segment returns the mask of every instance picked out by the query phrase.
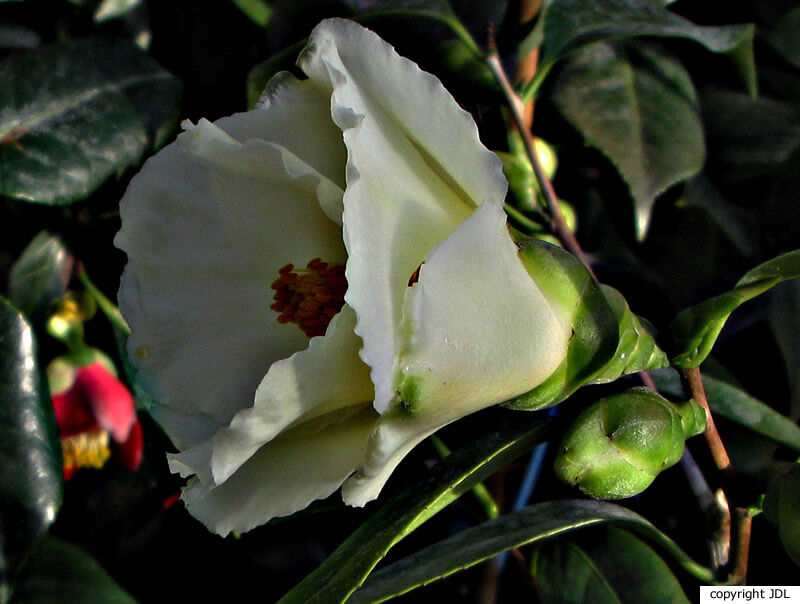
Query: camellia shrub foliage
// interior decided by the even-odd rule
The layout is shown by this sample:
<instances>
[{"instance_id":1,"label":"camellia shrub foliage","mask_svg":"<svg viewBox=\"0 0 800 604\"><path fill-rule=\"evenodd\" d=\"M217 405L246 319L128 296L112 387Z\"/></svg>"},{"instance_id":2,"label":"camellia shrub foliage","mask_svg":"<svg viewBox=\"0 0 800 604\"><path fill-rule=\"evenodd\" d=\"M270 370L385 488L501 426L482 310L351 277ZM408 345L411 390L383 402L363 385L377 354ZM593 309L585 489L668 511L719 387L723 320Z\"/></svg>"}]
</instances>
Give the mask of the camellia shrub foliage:
<instances>
[{"instance_id":1,"label":"camellia shrub foliage","mask_svg":"<svg viewBox=\"0 0 800 604\"><path fill-rule=\"evenodd\" d=\"M0 601L156 602L174 600L299 602L686 602L698 599L700 585L791 585L800 565L800 104L800 8L787 1L717 3L652 0L221 0L213 2L126 0L0 0Z\"/></svg>"}]
</instances>

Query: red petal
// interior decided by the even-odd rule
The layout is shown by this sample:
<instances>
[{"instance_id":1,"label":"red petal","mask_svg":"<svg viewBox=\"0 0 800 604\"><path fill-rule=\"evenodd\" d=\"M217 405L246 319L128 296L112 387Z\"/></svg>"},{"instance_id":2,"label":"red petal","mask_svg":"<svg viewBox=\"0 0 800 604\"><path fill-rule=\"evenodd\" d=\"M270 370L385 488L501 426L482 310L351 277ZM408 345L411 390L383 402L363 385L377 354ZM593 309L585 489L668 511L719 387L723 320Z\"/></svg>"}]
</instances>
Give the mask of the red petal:
<instances>
[{"instance_id":1,"label":"red petal","mask_svg":"<svg viewBox=\"0 0 800 604\"><path fill-rule=\"evenodd\" d=\"M65 466L63 470L63 475L64 481L67 481L71 479L74 475L77 472L78 468L77 466L68 466L70 467Z\"/></svg>"},{"instance_id":2,"label":"red petal","mask_svg":"<svg viewBox=\"0 0 800 604\"><path fill-rule=\"evenodd\" d=\"M74 386L68 390L52 396L52 400L60 436L66 438L95 428L97 424L90 409L83 399L78 389Z\"/></svg>"},{"instance_id":3,"label":"red petal","mask_svg":"<svg viewBox=\"0 0 800 604\"><path fill-rule=\"evenodd\" d=\"M132 396L128 389L99 362L95 362L91 365L79 368L77 373L76 384L88 403L97 422L111 434L114 441L121 443L128 439L136 419L135 411Z\"/></svg>"},{"instance_id":4,"label":"red petal","mask_svg":"<svg viewBox=\"0 0 800 604\"><path fill-rule=\"evenodd\" d=\"M133 471L137 469L141 463L143 451L143 438L141 426L138 420L135 420L129 435L125 442L117 443L114 449L114 457L119 464L126 469Z\"/></svg>"}]
</instances>

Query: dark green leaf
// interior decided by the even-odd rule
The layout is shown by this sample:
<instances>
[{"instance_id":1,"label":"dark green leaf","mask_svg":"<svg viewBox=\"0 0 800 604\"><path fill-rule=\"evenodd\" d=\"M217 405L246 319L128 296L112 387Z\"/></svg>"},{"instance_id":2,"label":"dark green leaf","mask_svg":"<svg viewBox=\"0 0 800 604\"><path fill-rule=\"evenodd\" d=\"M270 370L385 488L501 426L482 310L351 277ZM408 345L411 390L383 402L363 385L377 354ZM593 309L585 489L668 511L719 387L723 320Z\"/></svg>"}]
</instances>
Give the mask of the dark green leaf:
<instances>
[{"instance_id":1,"label":"dark green leaf","mask_svg":"<svg viewBox=\"0 0 800 604\"><path fill-rule=\"evenodd\" d=\"M764 37L771 46L788 61L792 63L795 67L800 67L800 37L797 35L800 30L800 7L790 11L783 16L772 30L767 33Z\"/></svg>"},{"instance_id":2,"label":"dark green leaf","mask_svg":"<svg viewBox=\"0 0 800 604\"><path fill-rule=\"evenodd\" d=\"M766 262L749 271L736 285L734 289L683 311L673 321L669 329L672 341L667 345L673 364L684 369L698 367L710 352L720 332L731 313L743 303L770 289L782 281L800 277L800 250L795 250Z\"/></svg>"},{"instance_id":3,"label":"dark green leaf","mask_svg":"<svg viewBox=\"0 0 800 604\"><path fill-rule=\"evenodd\" d=\"M696 97L690 77L679 61L670 55L642 46L596 43L578 50L566 63L553 89L553 100L559 110L582 135L587 143L601 150L614 164L628 185L635 204L637 234L642 239L647 231L653 204L657 196L672 185L684 181L701 170L705 157L705 145Z\"/></svg>"},{"instance_id":4,"label":"dark green leaf","mask_svg":"<svg viewBox=\"0 0 800 604\"><path fill-rule=\"evenodd\" d=\"M343 3L358 14L387 11L428 11L452 18L454 14L448 0L343 0Z\"/></svg>"},{"instance_id":5,"label":"dark green leaf","mask_svg":"<svg viewBox=\"0 0 800 604\"><path fill-rule=\"evenodd\" d=\"M592 0L558 0L548 3L545 15L542 68L546 70L557 60L581 46L605 39L635 36L678 37L693 40L713 52L729 54L738 66L751 94L755 94L755 77L752 53L753 25L743 25L708 27L699 26L663 8L664 3L647 0L606 0L599 2Z\"/></svg>"},{"instance_id":6,"label":"dark green leaf","mask_svg":"<svg viewBox=\"0 0 800 604\"><path fill-rule=\"evenodd\" d=\"M468 48L477 57L483 57L483 53L469 32L456 15L447 0L343 0L356 14L355 19L363 23L367 23L373 19L382 19L388 17L404 17L433 19L446 25Z\"/></svg>"},{"instance_id":7,"label":"dark green leaf","mask_svg":"<svg viewBox=\"0 0 800 604\"><path fill-rule=\"evenodd\" d=\"M454 573L493 557L509 549L541 541L588 527L610 523L630 529L648 538L668 553L686 570L702 580L712 581L711 571L694 562L668 537L659 531L644 518L618 505L597 501L575 500L561 500L541 503L508 514L457 534L377 571L351 598L348 603L378 602Z\"/></svg>"},{"instance_id":8,"label":"dark green leaf","mask_svg":"<svg viewBox=\"0 0 800 604\"><path fill-rule=\"evenodd\" d=\"M704 373L702 377L705 391L710 407L715 416L720 416L740 424L757 433L800 452L800 428L796 424L761 401L751 396L741 389ZM679 377L674 371L656 371L651 374L659 391L676 398L686 398Z\"/></svg>"},{"instance_id":9,"label":"dark green leaf","mask_svg":"<svg viewBox=\"0 0 800 604\"><path fill-rule=\"evenodd\" d=\"M271 79L280 72L289 69L293 66L298 55L307 43L307 38L300 42L281 51L269 59L257 65L249 72L247 80L247 102L250 109L255 108Z\"/></svg>"},{"instance_id":10,"label":"dark green leaf","mask_svg":"<svg viewBox=\"0 0 800 604\"><path fill-rule=\"evenodd\" d=\"M35 48L41 44L41 37L36 31L13 23L0 23L0 49L30 49Z\"/></svg>"},{"instance_id":11,"label":"dark green leaf","mask_svg":"<svg viewBox=\"0 0 800 604\"><path fill-rule=\"evenodd\" d=\"M0 298L0 406L0 603L7 599L9 587L19 561L37 537L44 533L55 518L62 497L62 474L60 442L57 435L53 410L46 384L39 371L33 332L21 314L6 301Z\"/></svg>"},{"instance_id":12,"label":"dark green leaf","mask_svg":"<svg viewBox=\"0 0 800 604\"><path fill-rule=\"evenodd\" d=\"M800 306L800 281L791 281L782 286L780 295L770 296L770 306L768 310L768 322L770 326L770 330L780 350L786 369L786 377L789 388L789 397L791 405L787 415L793 418L800 416L800 340L797 336L800 331L800 314L798 310Z\"/></svg>"},{"instance_id":13,"label":"dark green leaf","mask_svg":"<svg viewBox=\"0 0 800 604\"><path fill-rule=\"evenodd\" d=\"M137 164L145 151L152 145L161 145L175 126L180 84L137 48L127 42L101 39L81 39L55 44L22 54L13 55L0 64L0 193L23 200L49 204L65 204L84 198L109 177Z\"/></svg>"},{"instance_id":14,"label":"dark green leaf","mask_svg":"<svg viewBox=\"0 0 800 604\"><path fill-rule=\"evenodd\" d=\"M544 440L547 432L545 425L522 419L505 431L493 433L465 448L460 449L440 462L423 476L422 480L388 501L366 522L359 527L320 567L308 576L280 601L285 603L296 602L304 604L332 604L342 602L358 587L391 547L424 522L491 474Z\"/></svg>"},{"instance_id":15,"label":"dark green leaf","mask_svg":"<svg viewBox=\"0 0 800 604\"><path fill-rule=\"evenodd\" d=\"M45 320L50 304L65 292L70 278L73 265L73 259L61 240L47 232L41 231L30 243L12 267L9 276L9 298L11 303L36 322Z\"/></svg>"},{"instance_id":16,"label":"dark green leaf","mask_svg":"<svg viewBox=\"0 0 800 604\"><path fill-rule=\"evenodd\" d=\"M788 554L796 564L800 565L800 465L792 464L788 469L777 476L771 483L764 501L764 511L768 519L777 526L780 538Z\"/></svg>"},{"instance_id":17,"label":"dark green leaf","mask_svg":"<svg viewBox=\"0 0 800 604\"><path fill-rule=\"evenodd\" d=\"M116 583L92 558L77 547L53 537L47 536L33 548L20 572L12 600L13 604L53 604L69 602L99 604L134 604L135 600Z\"/></svg>"},{"instance_id":18,"label":"dark green leaf","mask_svg":"<svg viewBox=\"0 0 800 604\"><path fill-rule=\"evenodd\" d=\"M718 91L702 95L703 116L708 138L709 158L728 179L738 180L774 170L775 166L787 161L800 146L800 111L796 105L764 97L754 99L743 94L727 91Z\"/></svg>"},{"instance_id":19,"label":"dark green leaf","mask_svg":"<svg viewBox=\"0 0 800 604\"><path fill-rule=\"evenodd\" d=\"M702 208L743 256L752 256L754 248L755 233L744 210L729 202L715 186L709 178L701 174L687 183L678 205L684 207L692 206Z\"/></svg>"},{"instance_id":20,"label":"dark green leaf","mask_svg":"<svg viewBox=\"0 0 800 604\"><path fill-rule=\"evenodd\" d=\"M682 602L689 602L678 581L665 563L648 545L626 531L611 527L605 527L574 538L548 541L535 549L531 561L532 572L542 601L591 602L595 604L637 604L641 602L670 604Z\"/></svg>"}]
</instances>

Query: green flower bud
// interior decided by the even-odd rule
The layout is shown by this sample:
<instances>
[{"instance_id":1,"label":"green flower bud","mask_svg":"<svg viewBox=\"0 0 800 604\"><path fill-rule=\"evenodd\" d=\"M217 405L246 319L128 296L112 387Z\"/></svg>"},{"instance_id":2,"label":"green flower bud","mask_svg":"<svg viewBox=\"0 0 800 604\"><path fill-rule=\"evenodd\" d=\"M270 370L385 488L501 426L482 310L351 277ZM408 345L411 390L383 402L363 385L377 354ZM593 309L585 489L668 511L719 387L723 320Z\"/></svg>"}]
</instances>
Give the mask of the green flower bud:
<instances>
[{"instance_id":1,"label":"green flower bud","mask_svg":"<svg viewBox=\"0 0 800 604\"><path fill-rule=\"evenodd\" d=\"M661 471L675 464L683 455L685 439L703 430L705 426L705 412L693 400L677 406L650 390L638 388L597 401L579 415L565 434L555 464L555 471L561 480L576 485L589 496L602 499L619 499L633 496L647 488Z\"/></svg>"},{"instance_id":2,"label":"green flower bud","mask_svg":"<svg viewBox=\"0 0 800 604\"><path fill-rule=\"evenodd\" d=\"M507 138L509 149L508 153L498 152L503 162L503 169L509 183L509 187L517 199L519 207L524 210L531 210L539 207L538 197L540 188L532 167L528 159L522 139L518 132L512 130L508 134ZM534 151L548 179L552 179L557 168L557 157L552 147L546 142L539 138L534 138Z\"/></svg>"}]
</instances>

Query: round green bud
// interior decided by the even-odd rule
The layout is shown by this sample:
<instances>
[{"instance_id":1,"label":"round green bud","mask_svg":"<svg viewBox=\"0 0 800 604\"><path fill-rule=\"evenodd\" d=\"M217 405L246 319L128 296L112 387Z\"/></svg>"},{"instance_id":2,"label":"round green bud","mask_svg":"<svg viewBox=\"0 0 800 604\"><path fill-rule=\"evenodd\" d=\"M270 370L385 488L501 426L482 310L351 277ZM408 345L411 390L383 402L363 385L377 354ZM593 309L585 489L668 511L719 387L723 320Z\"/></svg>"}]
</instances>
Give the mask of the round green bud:
<instances>
[{"instance_id":1,"label":"round green bud","mask_svg":"<svg viewBox=\"0 0 800 604\"><path fill-rule=\"evenodd\" d=\"M677 463L683 454L685 438L696 433L705 416L703 410L692 401L679 405L673 404L651 390L638 388L597 401L579 415L564 435L555 464L555 471L561 480L577 486L588 495L601 499L619 499L633 496L647 488L661 471Z\"/></svg>"},{"instance_id":2,"label":"round green bud","mask_svg":"<svg viewBox=\"0 0 800 604\"><path fill-rule=\"evenodd\" d=\"M534 140L534 149L536 156L549 180L553 178L557 169L558 163L557 155L551 145L542 139L537 137Z\"/></svg>"}]
</instances>

